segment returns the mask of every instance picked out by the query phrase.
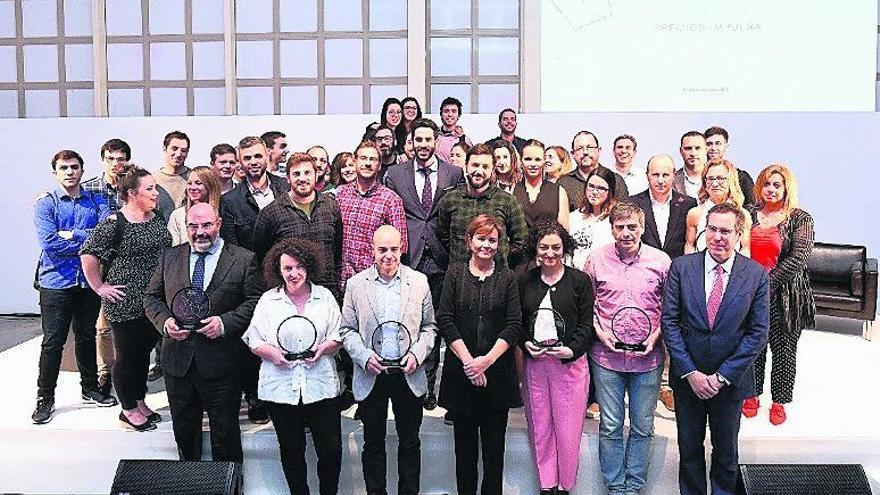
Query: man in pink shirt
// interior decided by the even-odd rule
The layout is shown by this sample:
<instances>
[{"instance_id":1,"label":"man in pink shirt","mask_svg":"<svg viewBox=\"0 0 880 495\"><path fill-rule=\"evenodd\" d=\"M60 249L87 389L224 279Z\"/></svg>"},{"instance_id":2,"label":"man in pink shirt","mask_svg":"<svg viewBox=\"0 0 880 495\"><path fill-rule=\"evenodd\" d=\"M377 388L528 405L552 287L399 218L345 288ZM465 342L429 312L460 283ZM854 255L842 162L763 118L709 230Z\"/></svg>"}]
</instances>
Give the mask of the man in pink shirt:
<instances>
[{"instance_id":1,"label":"man in pink shirt","mask_svg":"<svg viewBox=\"0 0 880 495\"><path fill-rule=\"evenodd\" d=\"M589 351L591 376L596 385L596 397L602 412L599 427L599 458L604 481L610 494L639 493L646 483L650 445L654 432L653 415L658 395L665 354L665 349L660 334L661 299L662 289L671 261L667 254L658 249L642 244L641 237L644 230L644 213L635 203L623 202L612 208L610 216L615 243L601 247L591 253L585 265L585 271L592 278L595 294L596 340ZM640 343L622 337L622 326L634 330L644 330L643 350L620 349L621 338L630 343ZM625 395L629 395L630 435L624 439L623 428L626 414Z\"/></svg>"}]
</instances>

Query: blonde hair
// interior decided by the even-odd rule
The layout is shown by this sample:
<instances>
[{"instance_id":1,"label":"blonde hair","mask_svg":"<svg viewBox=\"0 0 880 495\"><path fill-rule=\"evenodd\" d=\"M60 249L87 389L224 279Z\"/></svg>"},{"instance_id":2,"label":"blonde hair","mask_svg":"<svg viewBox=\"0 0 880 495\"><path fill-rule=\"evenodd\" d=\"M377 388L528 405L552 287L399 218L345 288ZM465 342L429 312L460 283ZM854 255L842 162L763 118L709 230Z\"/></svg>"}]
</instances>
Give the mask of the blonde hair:
<instances>
[{"instance_id":1,"label":"blonde hair","mask_svg":"<svg viewBox=\"0 0 880 495\"><path fill-rule=\"evenodd\" d=\"M701 203L705 202L709 197L706 180L707 175L710 168L718 166L724 166L727 170L727 176L728 196L726 201L730 202L739 207L742 207L744 202L744 196L740 188L738 174L736 167L728 160L705 164L701 174L701 184L697 199Z\"/></svg>"},{"instance_id":2,"label":"blonde hair","mask_svg":"<svg viewBox=\"0 0 880 495\"><path fill-rule=\"evenodd\" d=\"M782 210L786 218L789 216L792 211L798 207L798 189L796 180L790 169L784 164L773 163L764 168L759 174L755 182L754 191L756 204L759 208L763 207L761 191L769 180L772 174L779 174L783 179L785 190Z\"/></svg>"},{"instance_id":3,"label":"blonde hair","mask_svg":"<svg viewBox=\"0 0 880 495\"><path fill-rule=\"evenodd\" d=\"M567 150L563 147L558 145L547 147L546 151L550 151L554 152L561 162L561 166L559 170L550 175L551 180L555 180L564 175L570 173L573 168L573 163Z\"/></svg>"},{"instance_id":4,"label":"blonde hair","mask_svg":"<svg viewBox=\"0 0 880 495\"><path fill-rule=\"evenodd\" d=\"M219 180L216 174L212 168L207 166L197 166L191 170L187 183L194 174L203 184L206 190L208 198L208 202L215 210L219 210L219 205L221 193L220 190L221 189ZM185 204L185 210L189 210L194 204L187 193Z\"/></svg>"}]
</instances>

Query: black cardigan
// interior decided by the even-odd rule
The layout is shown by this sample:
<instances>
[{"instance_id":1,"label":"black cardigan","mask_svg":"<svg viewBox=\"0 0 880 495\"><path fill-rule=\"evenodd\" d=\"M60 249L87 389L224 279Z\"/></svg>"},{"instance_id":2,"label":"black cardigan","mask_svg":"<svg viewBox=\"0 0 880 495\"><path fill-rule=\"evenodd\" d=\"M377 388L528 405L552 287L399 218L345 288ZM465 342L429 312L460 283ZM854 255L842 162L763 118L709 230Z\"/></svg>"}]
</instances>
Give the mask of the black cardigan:
<instances>
[{"instance_id":1,"label":"black cardigan","mask_svg":"<svg viewBox=\"0 0 880 495\"><path fill-rule=\"evenodd\" d=\"M564 318L566 325L565 335L560 336L562 343L573 351L573 358L562 361L567 363L579 358L585 354L595 336L593 320L594 292L590 278L582 271L566 266L562 278L552 287L542 281L539 267L533 268L521 276L519 286L524 328L522 343L529 337L528 329L529 321L537 310L548 289L553 307ZM524 351L525 357L532 357L528 352Z\"/></svg>"}]
</instances>

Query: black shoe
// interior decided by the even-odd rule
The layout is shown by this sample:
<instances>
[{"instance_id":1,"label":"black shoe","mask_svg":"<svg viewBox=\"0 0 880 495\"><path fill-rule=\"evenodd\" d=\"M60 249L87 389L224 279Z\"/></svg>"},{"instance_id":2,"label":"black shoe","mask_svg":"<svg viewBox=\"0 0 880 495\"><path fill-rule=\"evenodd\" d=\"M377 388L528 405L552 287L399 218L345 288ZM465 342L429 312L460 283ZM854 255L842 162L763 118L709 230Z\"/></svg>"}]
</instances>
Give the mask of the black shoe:
<instances>
[{"instance_id":1,"label":"black shoe","mask_svg":"<svg viewBox=\"0 0 880 495\"><path fill-rule=\"evenodd\" d=\"M423 409L430 411L437 407L437 400L436 395L432 392L428 392L423 400Z\"/></svg>"},{"instance_id":2,"label":"black shoe","mask_svg":"<svg viewBox=\"0 0 880 495\"><path fill-rule=\"evenodd\" d=\"M359 407L360 406L356 407L353 415L353 419L356 420L361 420Z\"/></svg>"},{"instance_id":3,"label":"black shoe","mask_svg":"<svg viewBox=\"0 0 880 495\"><path fill-rule=\"evenodd\" d=\"M253 397L252 399L248 401L248 418L251 423L258 424L267 424L269 421L269 415L262 401Z\"/></svg>"},{"instance_id":4,"label":"black shoe","mask_svg":"<svg viewBox=\"0 0 880 495\"><path fill-rule=\"evenodd\" d=\"M152 423L157 424L155 423L160 423L163 419L161 415L158 413L154 412L147 416L148 420Z\"/></svg>"},{"instance_id":5,"label":"black shoe","mask_svg":"<svg viewBox=\"0 0 880 495\"><path fill-rule=\"evenodd\" d=\"M110 395L112 387L112 379L109 374L103 377L99 377L99 381L98 390L105 395Z\"/></svg>"},{"instance_id":6,"label":"black shoe","mask_svg":"<svg viewBox=\"0 0 880 495\"><path fill-rule=\"evenodd\" d=\"M35 409L31 417L34 424L44 424L51 421L54 410L54 397L38 397Z\"/></svg>"},{"instance_id":7,"label":"black shoe","mask_svg":"<svg viewBox=\"0 0 880 495\"><path fill-rule=\"evenodd\" d=\"M124 412L120 412L119 416L119 420L135 431L141 432L148 431L156 429L156 425L148 420L144 424L137 425L133 423L125 416Z\"/></svg>"},{"instance_id":8,"label":"black shoe","mask_svg":"<svg viewBox=\"0 0 880 495\"><path fill-rule=\"evenodd\" d=\"M163 372L161 366L157 365L153 365L149 370L147 376L147 380L151 382L157 380L163 376Z\"/></svg>"},{"instance_id":9,"label":"black shoe","mask_svg":"<svg viewBox=\"0 0 880 495\"><path fill-rule=\"evenodd\" d=\"M340 395L339 400L340 410L346 410L350 408L350 407L356 403L353 392L350 390L346 390Z\"/></svg>"},{"instance_id":10,"label":"black shoe","mask_svg":"<svg viewBox=\"0 0 880 495\"><path fill-rule=\"evenodd\" d=\"M88 404L94 404L100 407L109 407L116 406L118 403L116 398L111 395L103 393L100 389L95 389L91 390L83 390L81 396L82 402Z\"/></svg>"},{"instance_id":11,"label":"black shoe","mask_svg":"<svg viewBox=\"0 0 880 495\"><path fill-rule=\"evenodd\" d=\"M443 420L444 424L449 425L453 425L454 423L453 417L452 413L447 411L443 416Z\"/></svg>"}]
</instances>

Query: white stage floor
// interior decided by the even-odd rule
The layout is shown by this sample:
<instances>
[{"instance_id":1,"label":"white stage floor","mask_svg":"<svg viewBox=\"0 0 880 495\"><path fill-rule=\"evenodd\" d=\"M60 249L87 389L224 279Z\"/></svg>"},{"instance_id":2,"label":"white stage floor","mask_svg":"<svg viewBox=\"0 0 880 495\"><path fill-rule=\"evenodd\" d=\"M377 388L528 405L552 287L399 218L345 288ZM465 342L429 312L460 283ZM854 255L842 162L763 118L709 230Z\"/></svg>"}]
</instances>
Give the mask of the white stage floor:
<instances>
[{"instance_id":1,"label":"white stage floor","mask_svg":"<svg viewBox=\"0 0 880 495\"><path fill-rule=\"evenodd\" d=\"M176 454L166 396L161 382L152 383L147 401L166 418L156 431L145 433L121 431L118 420L119 409L80 405L78 375L67 371L61 374L56 395L56 414L48 425L31 425L30 417L35 401L37 366L40 339L36 338L0 353L0 376L5 377L4 404L0 413L0 493L108 493L120 458L176 459ZM880 379L880 338L871 343L860 338L858 322L820 317L819 331L806 331L801 339L795 402L787 407L789 421L778 427L768 423L769 389L758 417L743 420L740 442L740 461L744 463L850 463L863 464L876 493L880 493L880 396L876 382ZM286 492L272 425L256 426L244 421L243 430L245 493L254 494ZM451 427L442 424L442 408L427 412L422 431L422 494L455 493L453 449ZM648 486L644 493L657 494L677 493L677 454L674 417L659 405ZM512 412L505 463L505 494L535 494L535 476L521 409ZM349 410L343 419L344 457L340 493L364 493L359 454L362 443L359 423L351 419ZM598 465L597 421L585 420L577 494L605 493ZM396 458L393 427L389 427L389 459ZM314 477L314 456L310 458L310 471ZM389 476L394 478L397 468L389 467ZM317 480L312 478L311 487L317 491ZM388 484L394 494L395 479Z\"/></svg>"}]
</instances>

